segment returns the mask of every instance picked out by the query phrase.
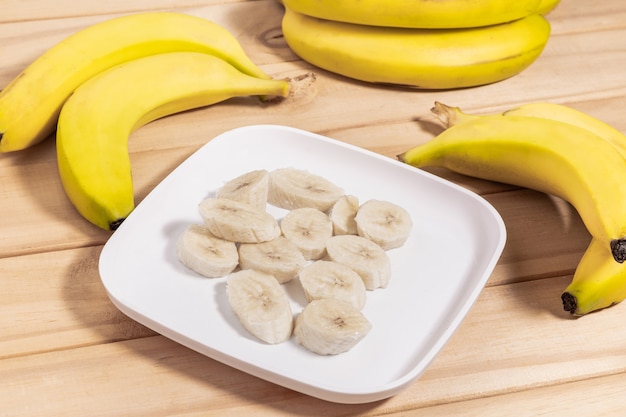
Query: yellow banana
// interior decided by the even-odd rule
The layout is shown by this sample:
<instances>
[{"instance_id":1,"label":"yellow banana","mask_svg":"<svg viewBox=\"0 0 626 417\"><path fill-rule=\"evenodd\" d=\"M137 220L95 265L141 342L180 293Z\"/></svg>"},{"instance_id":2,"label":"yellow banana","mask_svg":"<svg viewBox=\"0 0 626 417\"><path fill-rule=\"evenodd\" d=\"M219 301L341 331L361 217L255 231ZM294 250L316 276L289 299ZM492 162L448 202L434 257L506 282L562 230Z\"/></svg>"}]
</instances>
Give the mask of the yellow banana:
<instances>
[{"instance_id":1,"label":"yellow banana","mask_svg":"<svg viewBox=\"0 0 626 417\"><path fill-rule=\"evenodd\" d=\"M518 116L533 117L557 121L573 125L585 129L609 142L626 158L626 136L622 132L608 124L586 113L567 106L553 103L543 102L534 102L521 105L502 112L503 116ZM449 127L470 120L476 119L484 116L465 113L460 108L448 106L437 101L432 111L442 122L444 126Z\"/></svg>"},{"instance_id":2,"label":"yellow banana","mask_svg":"<svg viewBox=\"0 0 626 417\"><path fill-rule=\"evenodd\" d=\"M626 164L623 157L607 141L580 127L556 121L532 117L492 115L479 117L452 126L427 143L417 146L398 156L400 160L417 167L440 166L471 176L522 186L558 196L570 202L578 212L591 235L602 243L618 264L626 260L626 222L623 217L626 211Z\"/></svg>"},{"instance_id":3,"label":"yellow banana","mask_svg":"<svg viewBox=\"0 0 626 417\"><path fill-rule=\"evenodd\" d=\"M574 315L579 316L614 305L626 299L626 264L616 262L604 242L593 237L591 242L578 265L571 283L565 289L561 297L564 309Z\"/></svg>"},{"instance_id":4,"label":"yellow banana","mask_svg":"<svg viewBox=\"0 0 626 417\"><path fill-rule=\"evenodd\" d=\"M596 310L603 309L626 299L626 263L616 263L613 255L600 240L593 238L588 248L577 266L574 277L561 296L564 309L574 315L580 316ZM502 113L506 116L512 115L534 117L560 121L583 128L602 138L613 146L626 159L626 135L608 124L588 114L563 105L548 103L528 103Z\"/></svg>"},{"instance_id":5,"label":"yellow banana","mask_svg":"<svg viewBox=\"0 0 626 417\"><path fill-rule=\"evenodd\" d=\"M604 240L593 238L591 243L578 265L572 280L561 296L564 309L574 315L583 315L612 305L622 301L626 298L626 263L616 262L615 256ZM539 102L535 103L524 104L503 112L501 116L516 116L537 118L565 123L584 129L601 138L614 147L617 152L626 158L626 136L613 127L585 113L563 105ZM465 113L459 107L453 107L437 102L432 110L447 128L484 117ZM620 260L623 258L623 248L612 248L622 253ZM621 197L617 193L616 200Z\"/></svg>"},{"instance_id":6,"label":"yellow banana","mask_svg":"<svg viewBox=\"0 0 626 417\"><path fill-rule=\"evenodd\" d=\"M594 117L583 112L567 106L551 103L539 102L537 103L530 103L518 106L503 113L505 115L513 115L535 117L559 121L583 128L595 134L610 143L626 158L626 136L622 132L608 124Z\"/></svg>"},{"instance_id":7,"label":"yellow banana","mask_svg":"<svg viewBox=\"0 0 626 417\"><path fill-rule=\"evenodd\" d=\"M100 72L115 65L137 58L160 53L178 51L195 51L215 55L227 61L245 73L263 79L270 78L250 60L238 42L229 31L217 24L201 18L180 13L164 12L153 12L129 15L104 21L78 32L55 45L34 61L6 87L0 93L0 152L6 152L20 150L31 146L45 139L53 133L61 107L67 98L80 84Z\"/></svg>"},{"instance_id":8,"label":"yellow banana","mask_svg":"<svg viewBox=\"0 0 626 417\"><path fill-rule=\"evenodd\" d=\"M416 28L460 28L485 26L503 23L519 19L538 12L539 3L546 0L520 0L512 2L507 2L499 0L448 0L444 1L422 0L396 0L384 2L377 0L281 0L285 6L299 13L314 17L342 22L376 26Z\"/></svg>"},{"instance_id":9,"label":"yellow banana","mask_svg":"<svg viewBox=\"0 0 626 417\"><path fill-rule=\"evenodd\" d=\"M282 23L283 34L290 48L303 59L323 69L362 81L403 85L429 89L445 89L475 86L499 81L515 75L530 65L542 52L549 38L550 26L546 19L536 14L513 22L481 28L435 30L379 27L351 24L309 17L286 8Z\"/></svg>"},{"instance_id":10,"label":"yellow banana","mask_svg":"<svg viewBox=\"0 0 626 417\"><path fill-rule=\"evenodd\" d=\"M263 79L243 74L225 61L208 54L189 52L173 52L136 59L107 70L82 84L66 102L60 113L57 130L57 152L59 171L63 186L69 198L80 214L94 224L104 229L115 230L134 208L133 187L128 150L128 139L131 132L151 121L170 114L219 102L235 96L253 95L286 97L290 87L289 81Z\"/></svg>"}]
</instances>

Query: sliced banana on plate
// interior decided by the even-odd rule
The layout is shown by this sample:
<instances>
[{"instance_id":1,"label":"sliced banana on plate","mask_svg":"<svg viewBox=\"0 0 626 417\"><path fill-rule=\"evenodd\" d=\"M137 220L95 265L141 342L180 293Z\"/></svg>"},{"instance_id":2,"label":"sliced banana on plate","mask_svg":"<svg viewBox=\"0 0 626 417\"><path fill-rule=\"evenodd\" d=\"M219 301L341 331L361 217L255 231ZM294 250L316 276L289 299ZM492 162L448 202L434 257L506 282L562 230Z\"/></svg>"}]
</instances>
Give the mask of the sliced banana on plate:
<instances>
[{"instance_id":1,"label":"sliced banana on plate","mask_svg":"<svg viewBox=\"0 0 626 417\"><path fill-rule=\"evenodd\" d=\"M277 222L275 218L267 212L254 207L248 204L223 198L206 198L199 205L200 214L211 233L226 240L245 243L257 243L272 240L279 236L281 232Z\"/></svg>"},{"instance_id":2,"label":"sliced banana on plate","mask_svg":"<svg viewBox=\"0 0 626 417\"><path fill-rule=\"evenodd\" d=\"M177 257L184 266L206 277L226 277L226 294L232 310L244 328L255 337L269 344L285 343L293 335L304 348L322 355L334 355L348 351L368 334L372 326L362 312L367 300L367 291L388 287L391 276L391 262L386 251L404 245L410 234L413 225L409 213L403 208L388 201L372 199L360 204L358 196L347 194L339 187L323 177L296 168L282 168L271 171L263 169L253 170L225 182L215 195L200 202L199 211L204 224L190 224L176 243ZM289 299L282 285L296 277L299 281L308 303L294 321ZM288 210L279 221L266 210L268 204Z\"/></svg>"},{"instance_id":3,"label":"sliced banana on plate","mask_svg":"<svg viewBox=\"0 0 626 417\"><path fill-rule=\"evenodd\" d=\"M326 244L326 249L329 259L344 265L348 266L356 271L362 279L365 285L366 289L371 290L388 287L391 275L391 265L389 257L385 251L377 244L366 238L356 235L341 235L331 237Z\"/></svg>"},{"instance_id":4,"label":"sliced banana on plate","mask_svg":"<svg viewBox=\"0 0 626 417\"><path fill-rule=\"evenodd\" d=\"M253 269L268 273L274 276L281 284L289 281L295 277L305 265L306 261L304 257L296 245L288 239L283 236L279 237L270 241L258 243L246 243L240 244L238 249L239 257L239 264L242 269Z\"/></svg>"},{"instance_id":5,"label":"sliced banana on plate","mask_svg":"<svg viewBox=\"0 0 626 417\"><path fill-rule=\"evenodd\" d=\"M345 265L332 261L322 260L318 260L303 268L299 273L299 280L308 302L319 299L333 298L347 302L359 310L362 310L366 302L366 289L363 281L359 275L351 268Z\"/></svg>"},{"instance_id":6,"label":"sliced banana on plate","mask_svg":"<svg viewBox=\"0 0 626 417\"><path fill-rule=\"evenodd\" d=\"M216 198L225 198L245 203L264 211L266 207L269 187L269 171L261 169L247 172L226 182L216 193Z\"/></svg>"},{"instance_id":7,"label":"sliced banana on plate","mask_svg":"<svg viewBox=\"0 0 626 417\"><path fill-rule=\"evenodd\" d=\"M313 174L305 170L290 168L281 168L270 172L270 179L268 197L269 203L278 207L290 210L303 207L316 208L322 211L327 211L344 193L342 189L328 180L318 175Z\"/></svg>"},{"instance_id":8,"label":"sliced banana on plate","mask_svg":"<svg viewBox=\"0 0 626 417\"><path fill-rule=\"evenodd\" d=\"M372 326L362 312L347 302L334 299L321 299L310 302L296 318L293 332L298 343L312 352L322 355L334 355L346 352L353 347L368 334Z\"/></svg>"},{"instance_id":9,"label":"sliced banana on plate","mask_svg":"<svg viewBox=\"0 0 626 417\"><path fill-rule=\"evenodd\" d=\"M224 240L213 235L209 230L207 226L199 224L191 224L185 230L179 238L176 244L176 251L177 257L182 264L199 274L211 278L221 277L230 273L237 267L239 260L236 244L230 241Z\"/></svg>"},{"instance_id":10,"label":"sliced banana on plate","mask_svg":"<svg viewBox=\"0 0 626 417\"><path fill-rule=\"evenodd\" d=\"M283 217L280 223L280 227L283 235L295 244L302 253L306 260L315 260L324 256L326 251L326 242L333 234L333 228L332 223L327 214L315 208L306 207L291 210Z\"/></svg>"},{"instance_id":11,"label":"sliced banana on plate","mask_svg":"<svg viewBox=\"0 0 626 417\"><path fill-rule=\"evenodd\" d=\"M353 195L344 195L338 199L331 209L329 215L333 225L333 231L335 235L357 234L357 225L355 219L359 205L359 198Z\"/></svg>"},{"instance_id":12,"label":"sliced banana on plate","mask_svg":"<svg viewBox=\"0 0 626 417\"><path fill-rule=\"evenodd\" d=\"M259 271L248 269L232 273L227 279L226 292L230 306L244 328L252 335L269 344L276 344L284 342L291 338L293 327L293 317L289 301L279 282L271 275Z\"/></svg>"},{"instance_id":13,"label":"sliced banana on plate","mask_svg":"<svg viewBox=\"0 0 626 417\"><path fill-rule=\"evenodd\" d=\"M405 243L409 236L412 228L412 223L410 215L404 208L387 201L371 199L365 202L358 209L355 219L358 235L362 236L376 243L385 250L393 249L401 246Z\"/></svg>"}]
</instances>

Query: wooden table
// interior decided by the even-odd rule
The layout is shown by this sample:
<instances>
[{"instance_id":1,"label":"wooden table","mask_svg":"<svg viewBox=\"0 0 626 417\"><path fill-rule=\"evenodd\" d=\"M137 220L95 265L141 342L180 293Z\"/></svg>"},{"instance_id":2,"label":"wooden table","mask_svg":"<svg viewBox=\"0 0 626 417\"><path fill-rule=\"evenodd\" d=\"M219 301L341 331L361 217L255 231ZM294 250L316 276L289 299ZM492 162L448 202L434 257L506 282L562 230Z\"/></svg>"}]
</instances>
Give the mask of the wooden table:
<instances>
[{"instance_id":1,"label":"wooden table","mask_svg":"<svg viewBox=\"0 0 626 417\"><path fill-rule=\"evenodd\" d=\"M62 190L57 171L53 139L27 151L0 156L0 416L253 416L323 415L500 416L623 415L626 405L623 387L626 383L626 304L574 320L562 310L560 296L590 238L576 213L566 204L534 191L437 172L485 197L501 214L509 231L506 248L484 291L456 334L419 380L393 398L369 404L345 405L322 401L240 372L179 345L124 316L109 300L98 276L98 257L110 234L92 226L75 213ZM549 17L554 32L544 53L530 68L514 78L488 86L457 91L426 92L358 83L314 68L295 57L280 36L281 6L274 0L176 1L0 1L0 86L4 86L40 53L66 36L89 25L120 14L157 9L175 10L211 19L230 29L256 63L276 78L316 71L317 79L310 89L281 105L263 108L244 98L159 120L135 132L129 142L138 201L188 156L213 137L229 129L256 123L284 124L316 132L392 157L409 147L432 138L439 131L428 111L436 99L478 113L502 110L520 103L544 100L567 104L594 115L626 133L626 3L622 0L589 1L565 0Z\"/></svg>"}]
</instances>

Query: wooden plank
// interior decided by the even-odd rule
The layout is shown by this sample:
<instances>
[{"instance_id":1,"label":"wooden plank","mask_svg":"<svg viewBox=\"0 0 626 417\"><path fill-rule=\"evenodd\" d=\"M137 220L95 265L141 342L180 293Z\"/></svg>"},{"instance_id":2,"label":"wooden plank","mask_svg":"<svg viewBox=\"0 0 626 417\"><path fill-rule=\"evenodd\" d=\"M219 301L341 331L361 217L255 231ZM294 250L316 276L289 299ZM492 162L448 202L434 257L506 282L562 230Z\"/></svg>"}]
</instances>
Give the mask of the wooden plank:
<instances>
[{"instance_id":1,"label":"wooden plank","mask_svg":"<svg viewBox=\"0 0 626 417\"><path fill-rule=\"evenodd\" d=\"M68 251L58 251L0 259L0 268L3 272L0 281L0 292L3 296L0 305L0 359L63 349L155 335L154 333L122 314L109 300L98 275L98 258L101 248L97 246Z\"/></svg>"},{"instance_id":2,"label":"wooden plank","mask_svg":"<svg viewBox=\"0 0 626 417\"><path fill-rule=\"evenodd\" d=\"M586 230L578 214L571 205L560 199L530 190L521 190L514 192L490 194L485 197L501 215L507 228L507 244L488 284L495 285L569 274L573 273L590 240L590 236Z\"/></svg>"},{"instance_id":3,"label":"wooden plank","mask_svg":"<svg viewBox=\"0 0 626 417\"><path fill-rule=\"evenodd\" d=\"M494 397L499 395L528 391L527 400L539 389L592 378L600 385L603 377L616 375L623 380L626 368L626 335L621 331L625 304L600 313L573 320L554 302L569 276L487 288L450 342L418 381L391 399L371 404L350 406L333 404L307 397L229 368L159 336L4 359L0 361L0 392L4 409L14 410L13 416L65 415L69 417L96 414L117 415L191 415L202 412L206 415L240 415L247 410L259 416L277 416L299 414L312 415L324 411L325 415L374 415L400 413L448 403L442 410L455 409L454 403L487 398L477 405L492 403L507 411L507 397Z\"/></svg>"},{"instance_id":4,"label":"wooden plank","mask_svg":"<svg viewBox=\"0 0 626 417\"><path fill-rule=\"evenodd\" d=\"M409 415L413 417L442 417L468 415L486 417L499 417L507 415L519 417L537 417L588 416L621 417L624 412L623 388L626 383L626 373L618 374L527 390L491 397L487 397L474 400L456 402L430 407L398 412L398 415Z\"/></svg>"},{"instance_id":5,"label":"wooden plank","mask_svg":"<svg viewBox=\"0 0 626 417\"><path fill-rule=\"evenodd\" d=\"M115 13L130 13L155 10L172 10L185 8L206 6L207 2L198 0L168 0L136 1L112 0L105 2L82 2L62 1L57 3L35 0L4 0L0 5L0 23L11 22L19 22L37 20L43 20L72 17L103 15ZM220 3L239 3L246 0L228 0Z\"/></svg>"}]
</instances>

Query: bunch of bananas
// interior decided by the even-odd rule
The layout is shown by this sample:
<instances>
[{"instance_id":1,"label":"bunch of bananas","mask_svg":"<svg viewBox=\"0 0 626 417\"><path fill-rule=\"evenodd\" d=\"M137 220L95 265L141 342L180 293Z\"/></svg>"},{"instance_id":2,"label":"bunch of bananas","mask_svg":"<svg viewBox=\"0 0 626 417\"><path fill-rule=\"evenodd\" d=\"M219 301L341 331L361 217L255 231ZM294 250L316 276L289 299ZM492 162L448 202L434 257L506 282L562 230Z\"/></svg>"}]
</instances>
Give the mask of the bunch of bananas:
<instances>
[{"instance_id":1,"label":"bunch of bananas","mask_svg":"<svg viewBox=\"0 0 626 417\"><path fill-rule=\"evenodd\" d=\"M104 21L78 32L55 45L34 61L0 92L0 152L9 152L29 148L56 133L58 165L63 186L69 198L80 214L95 225L108 230L115 230L134 208L134 194L128 150L128 139L132 131L155 119L181 111L213 104L235 96L287 97L290 87L289 80L274 80L251 61L235 38L228 30L208 20L180 13L154 12L129 15Z\"/></svg>"},{"instance_id":2,"label":"bunch of bananas","mask_svg":"<svg viewBox=\"0 0 626 417\"><path fill-rule=\"evenodd\" d=\"M626 187L626 135L609 125L591 116L563 105L544 103L531 103L497 114L483 116L466 114L458 108L436 103L433 111L447 128L431 141L417 146L398 156L400 160L417 167L441 166L466 175L527 187L563 198L577 210L592 238L589 246L578 264L572 280L561 296L564 310L578 316L611 306L626 299Z\"/></svg>"},{"instance_id":3,"label":"bunch of bananas","mask_svg":"<svg viewBox=\"0 0 626 417\"><path fill-rule=\"evenodd\" d=\"M536 60L546 46L550 33L550 25L543 16L557 6L559 0L519 0L512 2L497 0L448 0L444 1L422 0L395 0L387 3L374 0L281 0L285 8L282 24L283 33L289 47L304 60L318 67L361 81L408 86L426 89L446 89L476 86L496 82L518 74Z\"/></svg>"}]
</instances>

